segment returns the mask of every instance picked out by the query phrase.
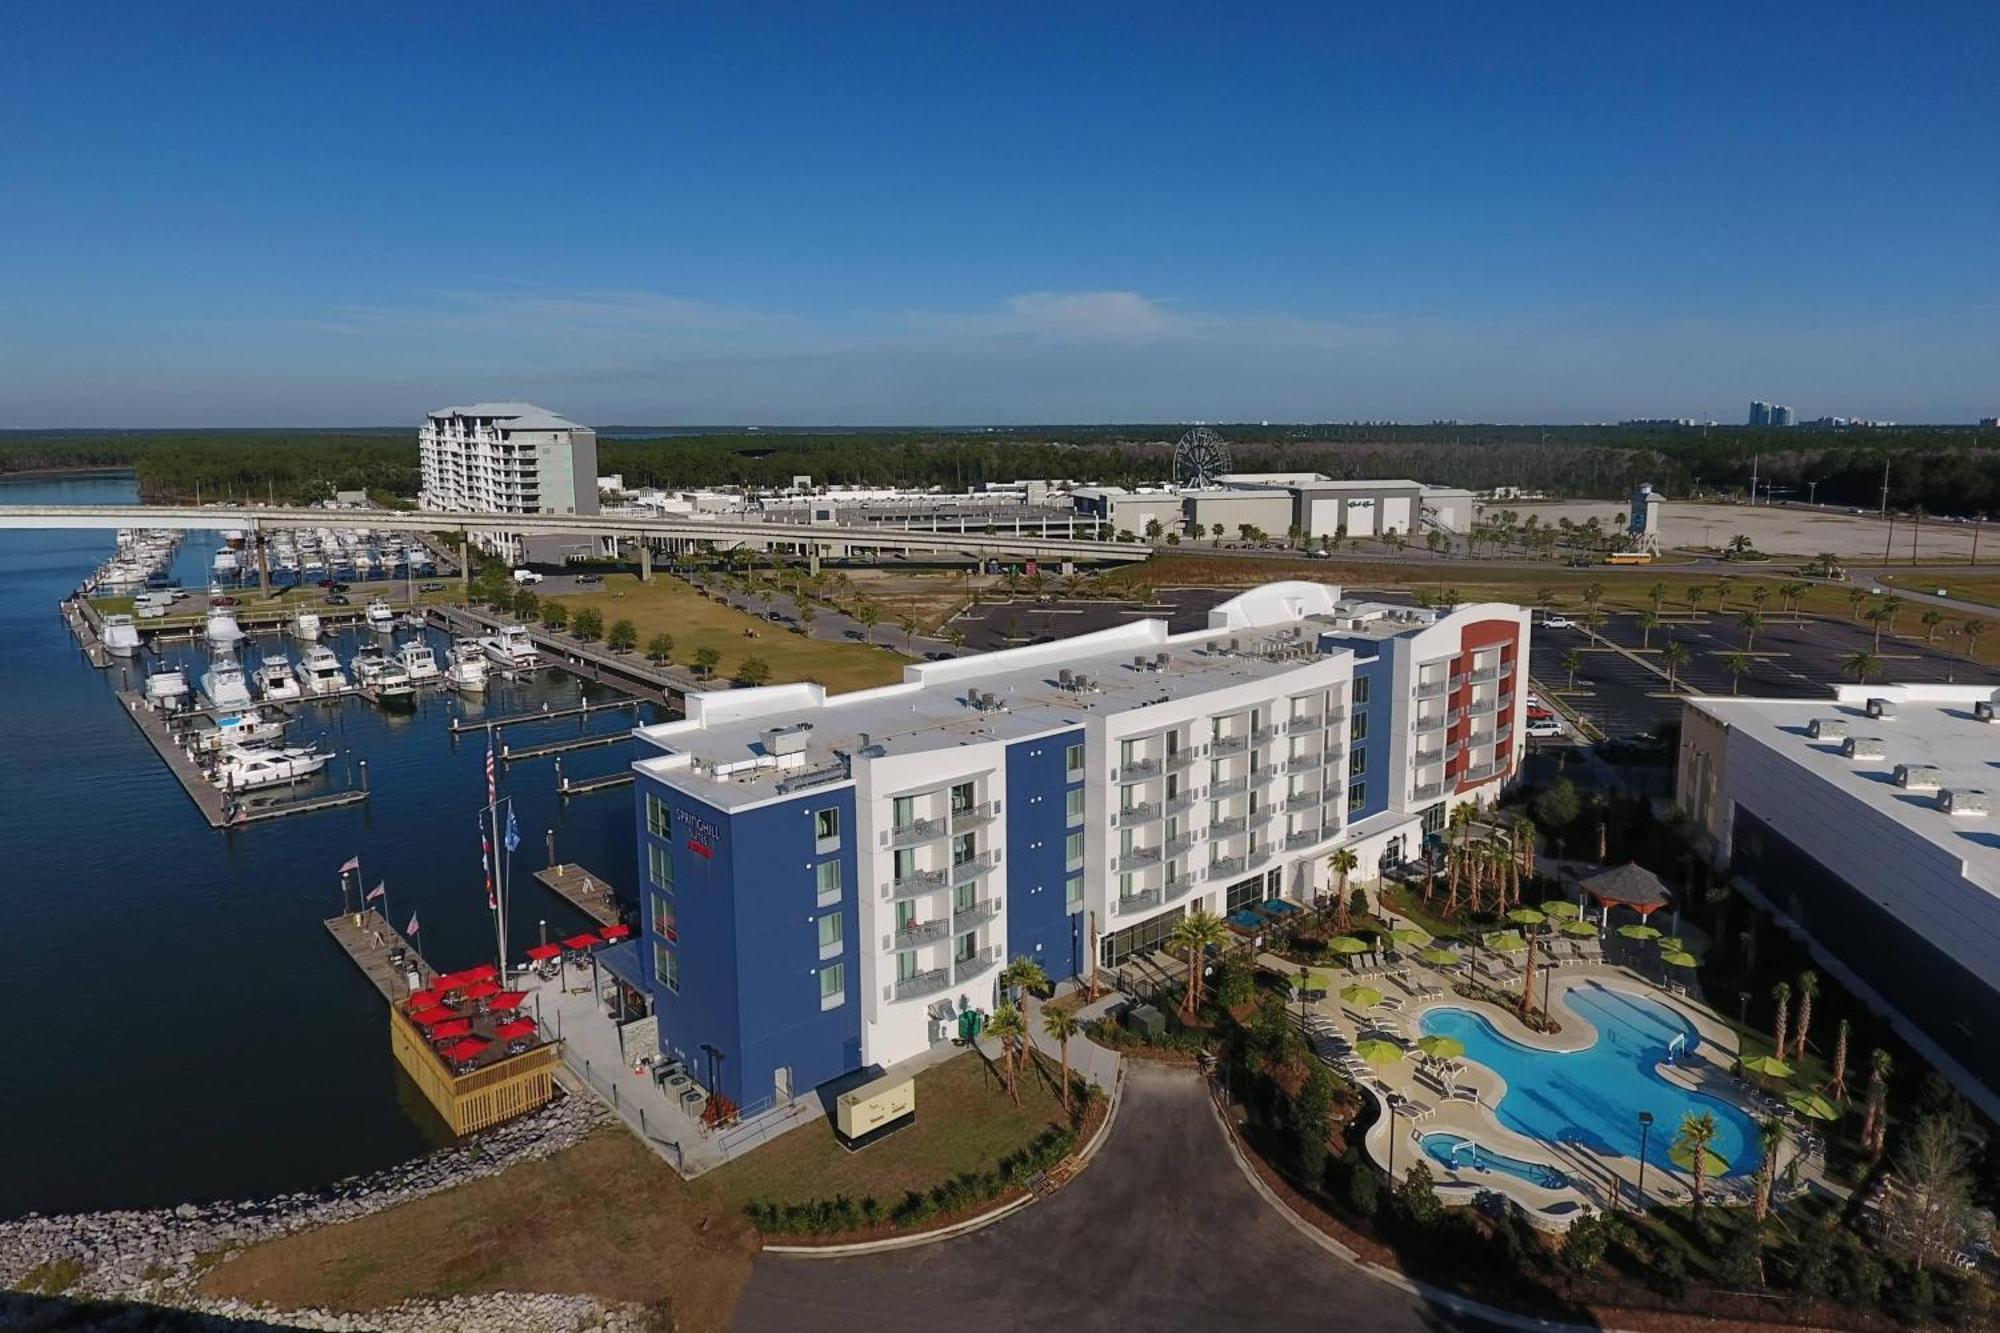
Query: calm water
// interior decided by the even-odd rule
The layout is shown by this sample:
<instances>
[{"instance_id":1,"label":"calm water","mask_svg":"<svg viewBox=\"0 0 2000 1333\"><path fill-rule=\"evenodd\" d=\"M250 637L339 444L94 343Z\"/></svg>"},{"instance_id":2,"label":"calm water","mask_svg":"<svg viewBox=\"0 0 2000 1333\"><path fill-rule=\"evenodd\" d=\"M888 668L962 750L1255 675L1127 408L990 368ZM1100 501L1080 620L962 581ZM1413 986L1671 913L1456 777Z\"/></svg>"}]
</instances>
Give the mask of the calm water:
<instances>
[{"instance_id":1,"label":"calm water","mask_svg":"<svg viewBox=\"0 0 2000 1333\"><path fill-rule=\"evenodd\" d=\"M1690 1053L1700 1045L1697 1031L1678 1013L1662 1003L1596 984L1570 990L1563 1001L1597 1030L1597 1041L1585 1050L1555 1052L1531 1048L1502 1036L1485 1017L1457 1008L1431 1009L1419 1022L1424 1034L1448 1035L1465 1042L1466 1058L1498 1072L1508 1084L1496 1111L1501 1124L1532 1139L1582 1145L1603 1153L1636 1158L1642 1148L1638 1112L1651 1111L1655 1121L1646 1138L1646 1160L1665 1167L1685 1112L1713 1111L1719 1130L1711 1149L1736 1173L1754 1170L1759 1157L1757 1129L1746 1113L1716 1098L1689 1092L1656 1072L1676 1037L1684 1038Z\"/></svg>"},{"instance_id":2,"label":"calm water","mask_svg":"<svg viewBox=\"0 0 2000 1333\"><path fill-rule=\"evenodd\" d=\"M491 957L475 819L483 800L483 739L451 740L446 721L465 704L443 691L430 692L413 716L387 715L361 700L302 706L291 737L332 747L370 761L371 802L227 833L210 830L134 725L121 715L114 690L137 683L144 667L94 671L83 659L54 605L114 549L112 532L0 532L0 936L6 979L0 1065L0 1215L260 1195L310 1186L424 1151L447 1135L389 1059L383 1003L319 925L340 908L337 866L359 854L368 883L385 878L396 923L418 912L426 955L450 969ZM501 785L515 797L523 843L515 859L514 946L534 943L540 919L564 933L587 922L528 878L545 861L544 832L554 828L557 853L631 886L634 872L629 790L559 803L550 760L502 770ZM0 480L0 503L130 503L136 495L127 477ZM503 714L576 699L578 682L550 672L532 685L497 682L483 707ZM176 564L189 588L202 587L216 536L190 533ZM565 770L580 778L623 766L629 746L571 755ZM516 747L578 733L575 719L509 729ZM242 654L249 663L266 647L299 656L292 640L259 635ZM591 718L592 732L629 726L624 713ZM331 640L344 662L356 647L352 635Z\"/></svg>"}]
</instances>

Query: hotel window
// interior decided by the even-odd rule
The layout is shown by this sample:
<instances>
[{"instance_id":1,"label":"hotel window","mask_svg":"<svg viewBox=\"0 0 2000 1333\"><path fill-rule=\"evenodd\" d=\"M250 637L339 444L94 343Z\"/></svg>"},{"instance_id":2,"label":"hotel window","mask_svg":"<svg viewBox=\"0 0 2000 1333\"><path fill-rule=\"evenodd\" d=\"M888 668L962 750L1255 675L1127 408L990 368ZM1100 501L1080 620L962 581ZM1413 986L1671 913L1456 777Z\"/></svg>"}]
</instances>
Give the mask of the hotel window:
<instances>
[{"instance_id":1,"label":"hotel window","mask_svg":"<svg viewBox=\"0 0 2000 1333\"><path fill-rule=\"evenodd\" d=\"M909 796L895 797L892 803L892 827L898 831L908 829L914 822L914 798Z\"/></svg>"},{"instance_id":2,"label":"hotel window","mask_svg":"<svg viewBox=\"0 0 2000 1333\"><path fill-rule=\"evenodd\" d=\"M916 952L907 950L896 953L896 980L900 983L913 980L918 972Z\"/></svg>"},{"instance_id":3,"label":"hotel window","mask_svg":"<svg viewBox=\"0 0 2000 1333\"><path fill-rule=\"evenodd\" d=\"M1370 696L1370 678L1365 676L1356 676L1353 681L1351 700L1352 706L1358 707L1368 704Z\"/></svg>"},{"instance_id":4,"label":"hotel window","mask_svg":"<svg viewBox=\"0 0 2000 1333\"><path fill-rule=\"evenodd\" d=\"M821 851L830 850L838 845L840 834L839 812L837 808L826 808L814 812L815 836Z\"/></svg>"},{"instance_id":5,"label":"hotel window","mask_svg":"<svg viewBox=\"0 0 2000 1333\"><path fill-rule=\"evenodd\" d=\"M657 845L648 845L648 872L651 882L658 887L669 892L674 890L675 884L673 859L670 849Z\"/></svg>"},{"instance_id":6,"label":"hotel window","mask_svg":"<svg viewBox=\"0 0 2000 1333\"><path fill-rule=\"evenodd\" d=\"M662 941L656 940L654 958L656 978L664 988L673 993L679 993L679 977L678 960L676 952Z\"/></svg>"},{"instance_id":7,"label":"hotel window","mask_svg":"<svg viewBox=\"0 0 2000 1333\"><path fill-rule=\"evenodd\" d=\"M677 920L677 914L671 899L664 894L652 894L652 922L655 935L670 943L678 942Z\"/></svg>"},{"instance_id":8,"label":"hotel window","mask_svg":"<svg viewBox=\"0 0 2000 1333\"><path fill-rule=\"evenodd\" d=\"M1085 747L1081 744L1073 744L1066 747L1066 773L1073 779L1083 772L1085 756Z\"/></svg>"},{"instance_id":9,"label":"hotel window","mask_svg":"<svg viewBox=\"0 0 2000 1333\"><path fill-rule=\"evenodd\" d=\"M1067 913L1073 913L1082 909L1084 894L1084 880L1082 875L1071 875L1066 878L1065 908Z\"/></svg>"},{"instance_id":10,"label":"hotel window","mask_svg":"<svg viewBox=\"0 0 2000 1333\"><path fill-rule=\"evenodd\" d=\"M957 937L954 953L955 961L962 964L972 961L978 953L976 932L968 932Z\"/></svg>"},{"instance_id":11,"label":"hotel window","mask_svg":"<svg viewBox=\"0 0 2000 1333\"><path fill-rule=\"evenodd\" d=\"M893 877L896 882L904 882L916 873L914 849L905 848L896 850L893 854Z\"/></svg>"},{"instance_id":12,"label":"hotel window","mask_svg":"<svg viewBox=\"0 0 2000 1333\"><path fill-rule=\"evenodd\" d=\"M840 901L843 888L842 864L838 859L819 863L816 867L816 896L820 906Z\"/></svg>"},{"instance_id":13,"label":"hotel window","mask_svg":"<svg viewBox=\"0 0 2000 1333\"><path fill-rule=\"evenodd\" d=\"M819 953L822 959L837 956L842 950L844 939L844 917L838 912L820 916L817 921Z\"/></svg>"},{"instance_id":14,"label":"hotel window","mask_svg":"<svg viewBox=\"0 0 2000 1333\"><path fill-rule=\"evenodd\" d=\"M971 832L955 835L952 841L954 866L965 864L975 859L977 854L976 845L976 834Z\"/></svg>"},{"instance_id":15,"label":"hotel window","mask_svg":"<svg viewBox=\"0 0 2000 1333\"><path fill-rule=\"evenodd\" d=\"M909 900L902 900L895 903L895 913L894 917L896 930L900 933L909 929L916 924L916 908L915 903Z\"/></svg>"},{"instance_id":16,"label":"hotel window","mask_svg":"<svg viewBox=\"0 0 2000 1333\"><path fill-rule=\"evenodd\" d=\"M1367 770L1367 752L1365 748L1352 750L1348 770L1350 778L1356 778L1365 774Z\"/></svg>"},{"instance_id":17,"label":"hotel window","mask_svg":"<svg viewBox=\"0 0 2000 1333\"><path fill-rule=\"evenodd\" d=\"M1070 869L1078 868L1082 865L1084 857L1084 836L1082 832L1075 832L1067 835L1066 842L1066 863Z\"/></svg>"},{"instance_id":18,"label":"hotel window","mask_svg":"<svg viewBox=\"0 0 2000 1333\"><path fill-rule=\"evenodd\" d=\"M1350 741L1357 744L1367 739L1368 733L1369 714L1362 712L1357 712L1352 716L1350 724Z\"/></svg>"},{"instance_id":19,"label":"hotel window","mask_svg":"<svg viewBox=\"0 0 2000 1333\"><path fill-rule=\"evenodd\" d=\"M1129 767L1138 760L1138 742L1134 739L1125 739L1120 742L1120 767Z\"/></svg>"},{"instance_id":20,"label":"hotel window","mask_svg":"<svg viewBox=\"0 0 2000 1333\"><path fill-rule=\"evenodd\" d=\"M1351 782L1347 789L1346 800L1350 815L1366 803L1366 785L1365 780Z\"/></svg>"},{"instance_id":21,"label":"hotel window","mask_svg":"<svg viewBox=\"0 0 2000 1333\"><path fill-rule=\"evenodd\" d=\"M972 911L977 906L977 886L972 884L957 886L953 892L953 912L959 914Z\"/></svg>"},{"instance_id":22,"label":"hotel window","mask_svg":"<svg viewBox=\"0 0 2000 1333\"><path fill-rule=\"evenodd\" d=\"M955 815L971 810L974 804L975 788L973 783L966 782L952 786L950 793L950 809Z\"/></svg>"},{"instance_id":23,"label":"hotel window","mask_svg":"<svg viewBox=\"0 0 2000 1333\"><path fill-rule=\"evenodd\" d=\"M1085 817L1085 789L1079 786L1068 789L1066 796L1067 821L1073 824L1082 822Z\"/></svg>"},{"instance_id":24,"label":"hotel window","mask_svg":"<svg viewBox=\"0 0 2000 1333\"><path fill-rule=\"evenodd\" d=\"M820 1003L822 1010L835 1008L844 1003L844 963L832 963L819 970Z\"/></svg>"},{"instance_id":25,"label":"hotel window","mask_svg":"<svg viewBox=\"0 0 2000 1333\"><path fill-rule=\"evenodd\" d=\"M648 831L651 835L665 839L671 839L671 815L669 807L656 795L648 793L646 798L647 820Z\"/></svg>"}]
</instances>

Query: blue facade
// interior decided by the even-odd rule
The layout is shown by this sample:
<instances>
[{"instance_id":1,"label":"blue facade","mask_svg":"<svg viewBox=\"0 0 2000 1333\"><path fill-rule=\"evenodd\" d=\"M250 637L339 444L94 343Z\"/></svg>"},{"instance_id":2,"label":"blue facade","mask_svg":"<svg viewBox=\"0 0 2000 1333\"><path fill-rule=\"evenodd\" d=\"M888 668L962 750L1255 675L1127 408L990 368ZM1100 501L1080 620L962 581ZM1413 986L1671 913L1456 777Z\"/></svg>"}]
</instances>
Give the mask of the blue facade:
<instances>
[{"instance_id":1,"label":"blue facade","mask_svg":"<svg viewBox=\"0 0 2000 1333\"><path fill-rule=\"evenodd\" d=\"M1356 781L1366 783L1362 803L1348 808L1347 820L1350 824L1388 810L1393 780L1390 768L1392 727L1394 722L1393 674L1389 655L1379 651L1380 644L1356 643L1352 683L1349 694L1348 753L1345 775L1350 789ZM1352 701L1365 692L1367 701L1358 705ZM1357 761L1364 770L1356 776Z\"/></svg>"},{"instance_id":2,"label":"blue facade","mask_svg":"<svg viewBox=\"0 0 2000 1333\"><path fill-rule=\"evenodd\" d=\"M1070 746L1084 744L1084 732L1080 729L1011 744L1006 754L1007 828L1006 852L1007 890L1006 914L1008 958L1025 956L1039 963L1051 979L1058 980L1080 974L1085 946L1081 901L1073 912L1067 905L1066 840L1073 827L1082 830L1082 821L1072 826L1066 816L1070 789L1081 790L1085 771L1067 772L1066 754Z\"/></svg>"},{"instance_id":3,"label":"blue facade","mask_svg":"<svg viewBox=\"0 0 2000 1333\"><path fill-rule=\"evenodd\" d=\"M654 996L662 1051L683 1058L700 1081L747 1108L774 1096L784 1071L795 1094L859 1067L861 1018L853 788L833 787L732 814L639 773L636 781L640 871L646 894L642 939L647 981ZM821 905L822 863L838 865L838 880ZM822 958L823 917L838 917L837 938ZM829 811L838 834L822 841L817 822ZM842 982L832 995L823 995L823 973Z\"/></svg>"}]
</instances>

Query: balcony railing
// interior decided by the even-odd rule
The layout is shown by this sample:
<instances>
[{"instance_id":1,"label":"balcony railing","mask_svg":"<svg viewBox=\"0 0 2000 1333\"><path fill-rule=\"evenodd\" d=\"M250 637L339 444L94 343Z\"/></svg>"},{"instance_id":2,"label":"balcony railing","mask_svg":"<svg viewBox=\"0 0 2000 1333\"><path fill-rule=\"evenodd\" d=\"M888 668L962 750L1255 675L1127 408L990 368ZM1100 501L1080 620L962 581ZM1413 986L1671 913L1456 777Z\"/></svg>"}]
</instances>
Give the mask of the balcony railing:
<instances>
[{"instance_id":1,"label":"balcony railing","mask_svg":"<svg viewBox=\"0 0 2000 1333\"><path fill-rule=\"evenodd\" d=\"M951 927L954 932L962 932L994 918L1000 910L1000 902L996 897L976 901L971 906L961 909L955 906L951 918Z\"/></svg>"},{"instance_id":2,"label":"balcony railing","mask_svg":"<svg viewBox=\"0 0 2000 1333\"><path fill-rule=\"evenodd\" d=\"M998 960L1000 951L997 947L989 946L970 955L954 958L954 972L958 981L963 982L994 965Z\"/></svg>"},{"instance_id":3,"label":"balcony railing","mask_svg":"<svg viewBox=\"0 0 2000 1333\"><path fill-rule=\"evenodd\" d=\"M1176 858L1185 854L1192 849L1196 838L1190 833L1183 833L1166 840L1162 847L1163 855L1169 858Z\"/></svg>"},{"instance_id":4,"label":"balcony railing","mask_svg":"<svg viewBox=\"0 0 2000 1333\"><path fill-rule=\"evenodd\" d=\"M1495 742L1509 738L1513 731L1513 724L1509 722L1501 722L1495 728L1493 734Z\"/></svg>"},{"instance_id":5,"label":"balcony railing","mask_svg":"<svg viewBox=\"0 0 2000 1333\"><path fill-rule=\"evenodd\" d=\"M1290 730L1295 733L1317 730L1324 726L1324 717L1321 713L1294 717L1289 724Z\"/></svg>"},{"instance_id":6,"label":"balcony railing","mask_svg":"<svg viewBox=\"0 0 2000 1333\"><path fill-rule=\"evenodd\" d=\"M1124 870L1145 867L1157 864L1161 858L1161 851L1159 847L1134 846L1130 851L1120 854L1116 859L1115 869Z\"/></svg>"},{"instance_id":7,"label":"balcony railing","mask_svg":"<svg viewBox=\"0 0 2000 1333\"><path fill-rule=\"evenodd\" d=\"M1217 756L1226 756L1240 753L1246 749L1248 744L1247 736L1239 734L1218 737L1213 740L1210 753Z\"/></svg>"},{"instance_id":8,"label":"balcony railing","mask_svg":"<svg viewBox=\"0 0 2000 1333\"><path fill-rule=\"evenodd\" d=\"M1142 781L1159 775L1161 768L1159 760L1149 758L1136 760L1122 765L1117 770L1118 780L1123 782Z\"/></svg>"},{"instance_id":9,"label":"balcony railing","mask_svg":"<svg viewBox=\"0 0 2000 1333\"><path fill-rule=\"evenodd\" d=\"M950 968L940 968L918 973L908 978L897 980L894 986L894 998L899 1001L917 998L948 989L952 983L952 972Z\"/></svg>"},{"instance_id":10,"label":"balcony railing","mask_svg":"<svg viewBox=\"0 0 2000 1333\"><path fill-rule=\"evenodd\" d=\"M1229 837L1241 835L1248 828L1248 818L1241 815L1210 822L1209 832L1212 837Z\"/></svg>"},{"instance_id":11,"label":"balcony railing","mask_svg":"<svg viewBox=\"0 0 2000 1333\"><path fill-rule=\"evenodd\" d=\"M1155 802L1140 802L1130 807L1114 812L1112 822L1114 826L1128 827L1140 825L1156 821L1161 817L1161 805Z\"/></svg>"},{"instance_id":12,"label":"balcony railing","mask_svg":"<svg viewBox=\"0 0 2000 1333\"><path fill-rule=\"evenodd\" d=\"M1195 761L1196 755L1192 748L1182 748L1167 755L1164 761L1164 771L1171 773L1183 771L1190 767Z\"/></svg>"},{"instance_id":13,"label":"balcony railing","mask_svg":"<svg viewBox=\"0 0 2000 1333\"><path fill-rule=\"evenodd\" d=\"M1413 729L1419 733L1437 730L1446 725L1446 718L1440 714L1430 716L1420 716L1413 720Z\"/></svg>"},{"instance_id":14,"label":"balcony railing","mask_svg":"<svg viewBox=\"0 0 2000 1333\"><path fill-rule=\"evenodd\" d=\"M1505 769L1504 762L1494 761L1484 764L1471 767L1461 774L1461 780L1468 782L1483 782L1499 776Z\"/></svg>"},{"instance_id":15,"label":"balcony railing","mask_svg":"<svg viewBox=\"0 0 2000 1333\"><path fill-rule=\"evenodd\" d=\"M1250 740L1252 744L1261 745L1273 740L1279 733L1279 728L1272 723L1255 728L1250 734Z\"/></svg>"},{"instance_id":16,"label":"balcony railing","mask_svg":"<svg viewBox=\"0 0 2000 1333\"><path fill-rule=\"evenodd\" d=\"M998 813L998 802L988 801L961 808L954 808L951 814L951 822L954 830L967 830L991 823Z\"/></svg>"},{"instance_id":17,"label":"balcony railing","mask_svg":"<svg viewBox=\"0 0 2000 1333\"><path fill-rule=\"evenodd\" d=\"M1280 769L1275 765L1265 765L1251 771L1248 779L1249 785L1254 788L1266 787L1280 776Z\"/></svg>"},{"instance_id":18,"label":"balcony railing","mask_svg":"<svg viewBox=\"0 0 2000 1333\"><path fill-rule=\"evenodd\" d=\"M939 818L913 820L908 824L892 830L891 843L892 848L905 848L921 845L943 837L948 833L946 820Z\"/></svg>"},{"instance_id":19,"label":"balcony railing","mask_svg":"<svg viewBox=\"0 0 2000 1333\"><path fill-rule=\"evenodd\" d=\"M1164 801L1163 806L1164 812L1171 815L1184 813L1193 808L1197 800L1195 793L1191 791L1185 791Z\"/></svg>"},{"instance_id":20,"label":"balcony railing","mask_svg":"<svg viewBox=\"0 0 2000 1333\"><path fill-rule=\"evenodd\" d=\"M998 858L996 852L988 851L955 863L951 869L951 879L954 884L964 884L992 870L997 863Z\"/></svg>"},{"instance_id":21,"label":"balcony railing","mask_svg":"<svg viewBox=\"0 0 2000 1333\"><path fill-rule=\"evenodd\" d=\"M1296 793L1287 797L1283 808L1289 812L1297 812L1312 809L1320 804L1324 795L1323 791L1313 791Z\"/></svg>"},{"instance_id":22,"label":"balcony railing","mask_svg":"<svg viewBox=\"0 0 2000 1333\"><path fill-rule=\"evenodd\" d=\"M1261 844L1250 848L1244 860L1244 868L1248 870L1257 868L1269 862L1275 853L1274 847L1269 844Z\"/></svg>"},{"instance_id":23,"label":"balcony railing","mask_svg":"<svg viewBox=\"0 0 2000 1333\"><path fill-rule=\"evenodd\" d=\"M1494 742L1495 734L1492 730L1471 732L1465 738L1466 744L1472 747L1479 747L1490 746Z\"/></svg>"},{"instance_id":24,"label":"balcony railing","mask_svg":"<svg viewBox=\"0 0 2000 1333\"><path fill-rule=\"evenodd\" d=\"M1345 720L1348 716L1348 709L1343 706L1334 706L1327 709L1325 716L1326 725L1332 725Z\"/></svg>"},{"instance_id":25,"label":"balcony railing","mask_svg":"<svg viewBox=\"0 0 2000 1333\"><path fill-rule=\"evenodd\" d=\"M1450 690L1455 692L1461 689L1468 683L1469 673L1455 673L1450 677L1449 686Z\"/></svg>"},{"instance_id":26,"label":"balcony railing","mask_svg":"<svg viewBox=\"0 0 2000 1333\"><path fill-rule=\"evenodd\" d=\"M1209 793L1211 799L1222 799L1242 794L1248 790L1248 777L1236 777L1215 782L1210 786Z\"/></svg>"},{"instance_id":27,"label":"balcony railing","mask_svg":"<svg viewBox=\"0 0 2000 1333\"><path fill-rule=\"evenodd\" d=\"M939 870L919 870L894 880L890 887L889 897L893 900L903 900L942 890L946 887L946 874Z\"/></svg>"},{"instance_id":28,"label":"balcony railing","mask_svg":"<svg viewBox=\"0 0 2000 1333\"><path fill-rule=\"evenodd\" d=\"M1449 682L1443 678L1433 680L1416 682L1415 691L1415 697L1419 699L1433 698L1441 696L1446 692Z\"/></svg>"},{"instance_id":29,"label":"balcony railing","mask_svg":"<svg viewBox=\"0 0 2000 1333\"><path fill-rule=\"evenodd\" d=\"M1470 674L1471 680L1476 683L1485 683L1497 680L1500 673L1497 665L1474 668Z\"/></svg>"},{"instance_id":30,"label":"balcony railing","mask_svg":"<svg viewBox=\"0 0 2000 1333\"><path fill-rule=\"evenodd\" d=\"M1234 857L1220 857L1211 861L1208 868L1209 877L1211 881L1240 874L1245 868L1245 859L1239 856Z\"/></svg>"},{"instance_id":31,"label":"balcony railing","mask_svg":"<svg viewBox=\"0 0 2000 1333\"><path fill-rule=\"evenodd\" d=\"M1315 753L1290 757L1284 761L1284 771L1288 774L1296 774L1313 772L1325 766L1329 758L1325 751Z\"/></svg>"},{"instance_id":32,"label":"balcony railing","mask_svg":"<svg viewBox=\"0 0 2000 1333\"><path fill-rule=\"evenodd\" d=\"M1442 747L1437 747L1426 749L1420 747L1413 751L1413 763L1419 766L1430 765L1443 762L1446 753Z\"/></svg>"},{"instance_id":33,"label":"balcony railing","mask_svg":"<svg viewBox=\"0 0 2000 1333\"><path fill-rule=\"evenodd\" d=\"M1421 801L1436 798L1442 794L1443 785L1440 781L1418 785L1412 789L1412 800Z\"/></svg>"},{"instance_id":34,"label":"balcony railing","mask_svg":"<svg viewBox=\"0 0 2000 1333\"><path fill-rule=\"evenodd\" d=\"M943 916L926 921L913 921L899 928L891 934L884 937L884 950L912 948L942 939L949 933L952 923Z\"/></svg>"},{"instance_id":35,"label":"balcony railing","mask_svg":"<svg viewBox=\"0 0 2000 1333\"><path fill-rule=\"evenodd\" d=\"M1515 662L1511 660L1504 660L1498 665L1497 672L1499 678L1506 678L1512 676L1515 670Z\"/></svg>"},{"instance_id":36,"label":"balcony railing","mask_svg":"<svg viewBox=\"0 0 2000 1333\"><path fill-rule=\"evenodd\" d=\"M1310 845L1323 839L1326 835L1315 829L1305 829L1288 834L1284 841L1284 845L1287 850L1293 850Z\"/></svg>"},{"instance_id":37,"label":"balcony railing","mask_svg":"<svg viewBox=\"0 0 2000 1333\"><path fill-rule=\"evenodd\" d=\"M1446 715L1446 725L1456 725L1463 720L1467 712L1463 707L1450 710Z\"/></svg>"},{"instance_id":38,"label":"balcony railing","mask_svg":"<svg viewBox=\"0 0 2000 1333\"><path fill-rule=\"evenodd\" d=\"M1163 889L1156 888L1142 892L1121 896L1117 900L1117 911L1121 915L1142 911L1159 906L1163 900Z\"/></svg>"}]
</instances>

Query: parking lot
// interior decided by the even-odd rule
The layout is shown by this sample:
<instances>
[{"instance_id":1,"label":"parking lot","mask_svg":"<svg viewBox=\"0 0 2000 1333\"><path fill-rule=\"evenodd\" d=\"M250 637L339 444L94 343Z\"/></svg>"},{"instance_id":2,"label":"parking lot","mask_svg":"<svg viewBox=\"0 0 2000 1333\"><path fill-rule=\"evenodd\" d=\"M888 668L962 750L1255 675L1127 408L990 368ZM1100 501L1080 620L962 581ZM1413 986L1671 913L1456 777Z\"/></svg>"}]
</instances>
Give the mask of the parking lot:
<instances>
[{"instance_id":1,"label":"parking lot","mask_svg":"<svg viewBox=\"0 0 2000 1333\"><path fill-rule=\"evenodd\" d=\"M1066 638L1147 618L1165 618L1175 633L1204 628L1210 608L1241 593L1242 589L1176 588L1159 590L1154 602L1081 600L1036 602L1022 598L967 607L949 625L966 633L968 650L987 651L1045 639Z\"/></svg>"},{"instance_id":2,"label":"parking lot","mask_svg":"<svg viewBox=\"0 0 2000 1333\"><path fill-rule=\"evenodd\" d=\"M1677 674L1684 692L1727 695L1735 684L1742 694L1781 697L1822 697L1835 685L1854 681L1843 665L1855 652L1873 651L1881 665L1870 680L1876 683L1956 682L2000 685L2000 670L1965 656L1964 641L1939 633L1936 644L1926 645L1915 611L1906 614L1876 649L1872 627L1842 618L1793 618L1770 611L1750 646L1748 667L1737 684L1724 662L1728 654L1745 650L1745 636L1735 611L1670 616L1651 633L1649 649L1635 613L1612 613L1601 633L1604 639L1637 653L1656 667L1660 649L1671 640L1685 643L1691 656ZM1585 628L1549 629L1536 625L1530 654L1534 679L1611 737L1641 733L1678 719L1679 701L1667 695L1663 676L1609 647L1594 647ZM1566 694L1562 658L1573 648L1582 656L1574 694Z\"/></svg>"}]
</instances>

